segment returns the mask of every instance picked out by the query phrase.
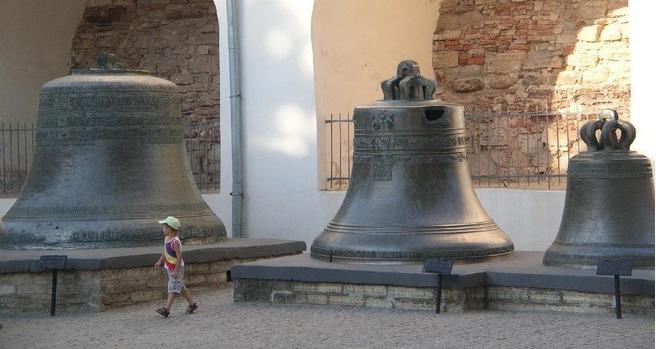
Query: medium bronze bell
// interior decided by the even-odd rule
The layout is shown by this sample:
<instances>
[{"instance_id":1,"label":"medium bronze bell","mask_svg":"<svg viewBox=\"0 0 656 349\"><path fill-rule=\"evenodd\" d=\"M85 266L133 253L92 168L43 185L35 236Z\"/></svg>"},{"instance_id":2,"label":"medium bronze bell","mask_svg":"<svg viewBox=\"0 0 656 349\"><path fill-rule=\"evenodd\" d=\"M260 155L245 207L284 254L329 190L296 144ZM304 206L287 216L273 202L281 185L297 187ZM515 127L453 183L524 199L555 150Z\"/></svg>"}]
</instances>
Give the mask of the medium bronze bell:
<instances>
[{"instance_id":1,"label":"medium bronze bell","mask_svg":"<svg viewBox=\"0 0 656 349\"><path fill-rule=\"evenodd\" d=\"M488 215L480 204L473 188L466 156L465 122L462 106L443 103L433 100L436 85L434 81L420 77L417 63L409 60L399 63L396 76L382 83L384 100L373 105L354 108L354 161L349 188L338 213L311 245L311 255L316 258L354 261L383 262L415 261L433 257L452 258L470 258L497 255L512 252L513 244Z\"/></svg>"},{"instance_id":2,"label":"medium bronze bell","mask_svg":"<svg viewBox=\"0 0 656 349\"><path fill-rule=\"evenodd\" d=\"M543 261L545 265L560 265L580 267L593 266L600 260L617 260L630 261L635 267L654 267L654 191L652 170L650 160L646 157L628 149L635 138L635 128L631 123L619 120L617 112L613 110L605 110L600 115L599 120L587 122L580 130L581 139L587 144L588 150L573 157L569 161L565 204L559 232L554 242L546 252Z\"/></svg>"},{"instance_id":3,"label":"medium bronze bell","mask_svg":"<svg viewBox=\"0 0 656 349\"><path fill-rule=\"evenodd\" d=\"M36 145L33 162L21 196L3 218L5 228L0 235L0 248L89 248L135 246L161 243L162 233L157 220L170 215L178 217L182 223L181 233L185 243L215 242L226 237L224 225L203 200L195 184L190 170L182 137L181 107L174 82L151 76L145 72L115 69L110 55L100 55L98 69L72 71L72 75L47 82L42 88L37 126Z\"/></svg>"}]
</instances>

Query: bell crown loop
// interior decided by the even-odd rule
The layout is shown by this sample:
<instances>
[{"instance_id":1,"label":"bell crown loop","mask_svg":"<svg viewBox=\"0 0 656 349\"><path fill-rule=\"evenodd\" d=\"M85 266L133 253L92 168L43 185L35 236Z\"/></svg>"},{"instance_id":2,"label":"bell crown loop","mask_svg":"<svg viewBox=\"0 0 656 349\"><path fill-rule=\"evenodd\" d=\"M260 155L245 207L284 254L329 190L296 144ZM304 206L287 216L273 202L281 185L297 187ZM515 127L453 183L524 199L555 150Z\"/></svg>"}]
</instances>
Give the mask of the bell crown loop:
<instances>
[{"instance_id":1,"label":"bell crown loop","mask_svg":"<svg viewBox=\"0 0 656 349\"><path fill-rule=\"evenodd\" d=\"M118 64L118 60L115 54L110 53L106 52L102 52L96 59L96 69L109 70L113 70L120 69Z\"/></svg>"},{"instance_id":2,"label":"bell crown loop","mask_svg":"<svg viewBox=\"0 0 656 349\"><path fill-rule=\"evenodd\" d=\"M130 74L143 75L151 75L151 72L144 70L135 70L122 68L118 58L115 54L108 52L103 52L96 57L96 66L85 69L72 69L72 75L101 75L105 74L120 75Z\"/></svg>"},{"instance_id":3,"label":"bell crown loop","mask_svg":"<svg viewBox=\"0 0 656 349\"><path fill-rule=\"evenodd\" d=\"M381 82L381 87L384 96L384 100L399 100L416 101L433 100L437 85L435 81L424 77L420 75L420 68L417 62L413 60L405 60L398 63L396 75Z\"/></svg>"},{"instance_id":4,"label":"bell crown loop","mask_svg":"<svg viewBox=\"0 0 656 349\"><path fill-rule=\"evenodd\" d=\"M586 143L589 152L604 151L623 150L628 151L636 136L636 129L630 122L621 120L617 111L612 109L606 109L599 112L597 120L589 121L581 127L580 134L581 139ZM616 132L618 129L621 133L618 139ZM598 130L601 131L599 136L596 135Z\"/></svg>"}]
</instances>

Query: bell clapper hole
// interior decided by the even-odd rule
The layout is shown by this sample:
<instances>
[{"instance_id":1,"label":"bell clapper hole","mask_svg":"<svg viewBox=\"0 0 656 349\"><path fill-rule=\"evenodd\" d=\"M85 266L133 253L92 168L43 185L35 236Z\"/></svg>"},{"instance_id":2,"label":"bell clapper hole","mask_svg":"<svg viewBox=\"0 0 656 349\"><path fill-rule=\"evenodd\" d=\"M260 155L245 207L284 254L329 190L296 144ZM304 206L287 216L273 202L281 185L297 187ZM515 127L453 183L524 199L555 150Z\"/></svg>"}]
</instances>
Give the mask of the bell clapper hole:
<instances>
[{"instance_id":1,"label":"bell clapper hole","mask_svg":"<svg viewBox=\"0 0 656 349\"><path fill-rule=\"evenodd\" d=\"M425 117L428 122L435 122L441 118L445 113L445 109L443 108L435 108L431 109L426 109L424 112Z\"/></svg>"}]
</instances>

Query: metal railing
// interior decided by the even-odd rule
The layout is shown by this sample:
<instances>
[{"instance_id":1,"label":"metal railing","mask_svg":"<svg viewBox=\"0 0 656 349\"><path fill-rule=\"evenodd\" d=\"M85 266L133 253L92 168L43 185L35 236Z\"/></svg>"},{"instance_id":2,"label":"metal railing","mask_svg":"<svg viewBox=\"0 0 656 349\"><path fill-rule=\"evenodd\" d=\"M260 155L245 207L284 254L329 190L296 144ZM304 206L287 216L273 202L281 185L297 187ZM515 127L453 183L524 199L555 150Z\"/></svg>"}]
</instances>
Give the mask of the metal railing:
<instances>
[{"instance_id":1,"label":"metal railing","mask_svg":"<svg viewBox=\"0 0 656 349\"><path fill-rule=\"evenodd\" d=\"M479 187L520 188L555 190L563 190L566 185L568 160L586 147L579 137L580 126L588 120L597 116L577 113L546 112L508 113L494 113L470 115L466 116L468 151L467 155L474 184Z\"/></svg>"},{"instance_id":2,"label":"metal railing","mask_svg":"<svg viewBox=\"0 0 656 349\"><path fill-rule=\"evenodd\" d=\"M476 187L503 188L522 188L556 190L564 189L566 185L566 171L569 158L585 149L585 145L579 138L579 127L588 120L596 118L596 114L544 112L507 113L482 113L466 115L467 156L473 182ZM329 172L326 177L328 190L345 190L348 186L352 162L353 122L348 115L332 115L325 121L327 129Z\"/></svg>"},{"instance_id":3,"label":"metal railing","mask_svg":"<svg viewBox=\"0 0 656 349\"><path fill-rule=\"evenodd\" d=\"M327 178L327 190L346 190L348 186L351 172L351 167L353 159L353 152L352 148L353 142L353 121L348 113L343 115L341 114L331 114L329 118L325 122L328 128L329 154L329 174Z\"/></svg>"},{"instance_id":4,"label":"metal railing","mask_svg":"<svg viewBox=\"0 0 656 349\"><path fill-rule=\"evenodd\" d=\"M16 197L21 190L31 166L35 147L36 128L34 122L0 122L0 150L1 154L0 173L0 196L7 197ZM198 188L201 192L206 193L218 192L220 188L220 150L218 125L210 123L201 125L190 125L184 127L184 139L191 170Z\"/></svg>"},{"instance_id":5,"label":"metal railing","mask_svg":"<svg viewBox=\"0 0 656 349\"><path fill-rule=\"evenodd\" d=\"M186 148L191 170L198 188L203 193L214 193L219 192L220 186L220 138L218 121L215 123L210 123L199 125L191 125L185 126L184 133L184 141Z\"/></svg>"}]
</instances>

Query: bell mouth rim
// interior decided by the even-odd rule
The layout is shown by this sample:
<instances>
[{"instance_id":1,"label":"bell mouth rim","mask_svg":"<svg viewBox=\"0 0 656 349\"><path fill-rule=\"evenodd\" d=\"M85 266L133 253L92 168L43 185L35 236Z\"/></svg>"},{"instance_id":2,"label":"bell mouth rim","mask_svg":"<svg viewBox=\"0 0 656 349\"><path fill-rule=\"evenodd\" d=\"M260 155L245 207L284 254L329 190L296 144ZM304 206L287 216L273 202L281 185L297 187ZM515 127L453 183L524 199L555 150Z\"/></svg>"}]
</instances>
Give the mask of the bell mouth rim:
<instances>
[{"instance_id":1,"label":"bell mouth rim","mask_svg":"<svg viewBox=\"0 0 656 349\"><path fill-rule=\"evenodd\" d=\"M475 253L466 255L442 254L427 254L417 257L400 257L392 258L383 256L379 257L365 257L347 256L339 253L331 254L327 254L316 251L310 251L311 258L321 260L330 261L347 264L364 264L375 265L373 264L388 265L421 264L427 259L432 258L440 258L453 260L455 264L472 264L484 262L505 257L510 255L515 252L514 245L504 248L499 248L489 253L483 253L479 254Z\"/></svg>"},{"instance_id":2,"label":"bell mouth rim","mask_svg":"<svg viewBox=\"0 0 656 349\"><path fill-rule=\"evenodd\" d=\"M89 69L74 69L71 71L71 75L127 75L131 74L138 75L152 75L151 72L144 70L115 69L100 69L93 68Z\"/></svg>"},{"instance_id":3,"label":"bell mouth rim","mask_svg":"<svg viewBox=\"0 0 656 349\"><path fill-rule=\"evenodd\" d=\"M418 108L430 106L459 107L464 108L462 104L455 103L451 102L447 102L433 99L433 100L410 101L406 100L378 100L372 104L356 106L355 108L364 108L387 107L414 107Z\"/></svg>"}]
</instances>

